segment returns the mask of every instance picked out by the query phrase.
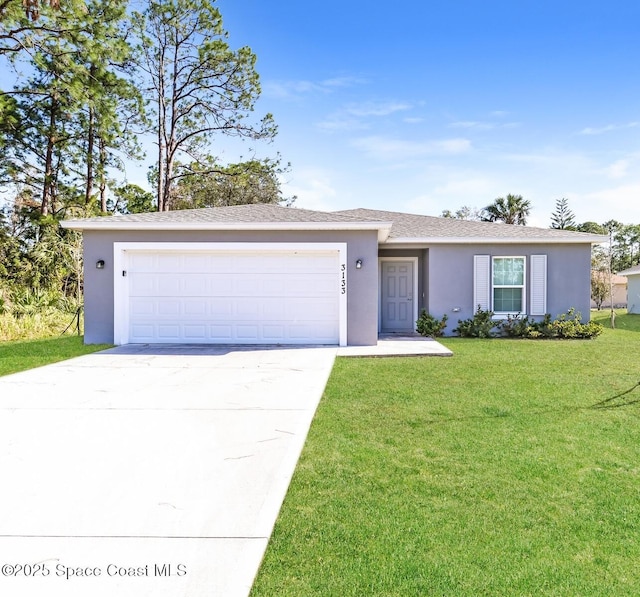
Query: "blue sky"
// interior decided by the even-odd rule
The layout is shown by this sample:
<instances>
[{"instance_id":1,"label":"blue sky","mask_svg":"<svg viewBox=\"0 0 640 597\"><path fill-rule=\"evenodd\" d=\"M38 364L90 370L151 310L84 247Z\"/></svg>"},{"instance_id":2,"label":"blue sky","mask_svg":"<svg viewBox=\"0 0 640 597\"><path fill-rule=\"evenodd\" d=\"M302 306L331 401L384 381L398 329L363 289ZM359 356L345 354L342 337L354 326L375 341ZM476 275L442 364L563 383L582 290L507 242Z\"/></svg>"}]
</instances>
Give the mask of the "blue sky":
<instances>
[{"instance_id":1,"label":"blue sky","mask_svg":"<svg viewBox=\"0 0 640 597\"><path fill-rule=\"evenodd\" d=\"M263 90L256 113L273 112L280 131L273 145L258 147L258 156L278 152L293 165L283 190L298 197L298 207L327 210L360 207L395 210L434 215L466 205L479 208L508 193L521 194L533 204L530 224L548 227L556 199L567 197L578 221L615 219L640 224L640 80L638 76L640 3L633 1L459 1L455 2L403 1L385 4L351 0L316 2L247 0L218 0L232 47L249 45L257 55ZM232 161L237 147L219 138L213 152Z\"/></svg>"},{"instance_id":2,"label":"blue sky","mask_svg":"<svg viewBox=\"0 0 640 597\"><path fill-rule=\"evenodd\" d=\"M386 4L356 0L326 0L322 3L293 0L217 0L232 47L250 46L256 54L263 92L256 108L256 117L272 112L280 130L273 144L255 146L257 157L280 155L293 166L282 187L286 195L297 195L297 207L324 210L364 207L436 215L465 206L481 208L507 193L521 194L533 204L529 224L547 227L557 199L566 197L579 222L616 219L626 223L640 223L640 45L638 35L640 4L637 0L437 1L402 0ZM211 150L223 163L250 156L250 146L219 136ZM146 164L127 164L127 180L144 186L153 151L151 144Z\"/></svg>"}]
</instances>

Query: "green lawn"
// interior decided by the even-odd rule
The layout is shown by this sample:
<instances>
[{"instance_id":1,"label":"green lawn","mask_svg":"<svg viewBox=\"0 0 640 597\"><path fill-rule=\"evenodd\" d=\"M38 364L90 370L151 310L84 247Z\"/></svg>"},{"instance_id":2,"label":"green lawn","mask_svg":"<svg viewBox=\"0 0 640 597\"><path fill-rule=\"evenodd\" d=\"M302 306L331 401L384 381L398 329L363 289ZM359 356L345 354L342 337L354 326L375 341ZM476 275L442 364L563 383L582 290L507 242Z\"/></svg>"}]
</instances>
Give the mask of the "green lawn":
<instances>
[{"instance_id":1,"label":"green lawn","mask_svg":"<svg viewBox=\"0 0 640 597\"><path fill-rule=\"evenodd\" d=\"M638 596L640 587L640 316L618 315L615 331L607 329L599 339L583 341L490 340L445 339L442 343L454 350L453 358L338 359L319 408L251 596L505 596ZM607 311L594 316L606 323Z\"/></svg>"},{"instance_id":2,"label":"green lawn","mask_svg":"<svg viewBox=\"0 0 640 597\"><path fill-rule=\"evenodd\" d=\"M84 345L82 337L76 336L64 336L64 337L35 340L10 342L0 342L0 376L32 368L109 348L109 345Z\"/></svg>"}]
</instances>

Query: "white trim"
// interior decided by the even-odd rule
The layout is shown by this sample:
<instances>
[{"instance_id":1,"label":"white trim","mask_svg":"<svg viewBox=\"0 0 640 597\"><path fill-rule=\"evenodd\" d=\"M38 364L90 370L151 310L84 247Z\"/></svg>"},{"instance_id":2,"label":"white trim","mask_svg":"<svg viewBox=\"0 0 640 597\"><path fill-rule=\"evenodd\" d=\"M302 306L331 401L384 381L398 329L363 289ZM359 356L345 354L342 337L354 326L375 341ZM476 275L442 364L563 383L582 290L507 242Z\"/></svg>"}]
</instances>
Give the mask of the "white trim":
<instances>
[{"instance_id":1,"label":"white trim","mask_svg":"<svg viewBox=\"0 0 640 597\"><path fill-rule=\"evenodd\" d=\"M527 257L520 255L491 255L490 282L490 298L491 309L494 313L494 316L498 318L503 318L509 316L514 316L518 314L525 316L527 311ZM521 285L495 285L493 280L494 276L494 263L496 259L521 259L523 262L523 281ZM495 288L522 288L522 303L521 301L522 310L514 312L495 311L494 306L494 292Z\"/></svg>"},{"instance_id":2,"label":"white trim","mask_svg":"<svg viewBox=\"0 0 640 597\"><path fill-rule=\"evenodd\" d=\"M347 298L348 294L347 263L347 243L258 243L244 242L240 243L228 242L221 243L211 242L113 242L114 256L114 345L128 344L129 317L128 300L128 281L122 272L127 270L128 261L126 253L134 251L199 252L269 252L273 253L297 251L306 252L337 252L339 259L339 270L336 274L337 289L339 293L339 346L347 346ZM344 287L344 293L339 292Z\"/></svg>"},{"instance_id":3,"label":"white trim","mask_svg":"<svg viewBox=\"0 0 640 597\"><path fill-rule=\"evenodd\" d=\"M382 331L382 293L383 289L382 270L382 262L401 261L412 262L413 266L413 310L414 314L413 318L414 324L413 329L415 330L415 323L418 318L418 271L419 257L379 257L378 262L379 281L378 300L378 332Z\"/></svg>"},{"instance_id":4,"label":"white trim","mask_svg":"<svg viewBox=\"0 0 640 597\"><path fill-rule=\"evenodd\" d=\"M398 244L407 245L407 248L423 248L428 245L443 244L533 244L599 244L608 242L608 237L604 237L599 235L590 235L585 237L572 238L568 237L559 238L547 237L475 237L471 236L459 237L408 237L404 238L398 237L389 239L384 243L387 245L394 245Z\"/></svg>"},{"instance_id":5,"label":"white trim","mask_svg":"<svg viewBox=\"0 0 640 597\"><path fill-rule=\"evenodd\" d=\"M258 231L274 230L279 231L295 231L308 230L319 231L336 230L340 231L351 230L355 231L370 230L378 230L378 241L383 243L387 240L391 230L392 222L288 222L229 222L157 221L118 221L118 216L105 217L98 221L70 220L61 222L61 227L77 230L151 230L155 231L184 230L191 231L196 230L239 231L243 230Z\"/></svg>"}]
</instances>

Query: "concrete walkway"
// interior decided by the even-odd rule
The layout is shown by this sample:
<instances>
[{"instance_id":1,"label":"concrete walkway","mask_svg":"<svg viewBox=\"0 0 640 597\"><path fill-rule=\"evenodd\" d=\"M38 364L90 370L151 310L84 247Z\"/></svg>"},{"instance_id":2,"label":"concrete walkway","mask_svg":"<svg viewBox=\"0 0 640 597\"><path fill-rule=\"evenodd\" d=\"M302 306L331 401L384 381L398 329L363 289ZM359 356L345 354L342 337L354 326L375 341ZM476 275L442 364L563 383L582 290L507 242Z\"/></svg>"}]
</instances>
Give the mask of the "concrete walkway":
<instances>
[{"instance_id":1,"label":"concrete walkway","mask_svg":"<svg viewBox=\"0 0 640 597\"><path fill-rule=\"evenodd\" d=\"M0 469L2 476L0 515L0 595L64 597L234 597L248 594L337 352L337 348L278 348L152 347L128 346L90 355L22 373L0 378Z\"/></svg>"},{"instance_id":2,"label":"concrete walkway","mask_svg":"<svg viewBox=\"0 0 640 597\"><path fill-rule=\"evenodd\" d=\"M452 352L444 346L431 338L427 338L416 334L405 335L401 334L390 334L386 335L381 335L376 346L352 346L342 347L338 349L338 356L351 357L384 357L417 356L425 357L430 356L453 356Z\"/></svg>"}]
</instances>

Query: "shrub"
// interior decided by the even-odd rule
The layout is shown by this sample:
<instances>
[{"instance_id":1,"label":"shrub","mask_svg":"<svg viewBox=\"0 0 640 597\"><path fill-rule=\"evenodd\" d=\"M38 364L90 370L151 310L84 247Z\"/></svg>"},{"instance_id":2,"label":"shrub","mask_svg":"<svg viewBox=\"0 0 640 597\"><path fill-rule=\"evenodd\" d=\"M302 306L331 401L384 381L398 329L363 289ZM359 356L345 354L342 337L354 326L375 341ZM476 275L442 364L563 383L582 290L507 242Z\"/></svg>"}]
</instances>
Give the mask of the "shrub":
<instances>
[{"instance_id":1,"label":"shrub","mask_svg":"<svg viewBox=\"0 0 640 597\"><path fill-rule=\"evenodd\" d=\"M581 314L576 312L574 308L570 308L566 314L559 315L556 320L550 323L550 327L552 331L552 337L564 339L573 339L594 338L601 334L604 329L602 325L594 322L584 323L581 322Z\"/></svg>"},{"instance_id":2,"label":"shrub","mask_svg":"<svg viewBox=\"0 0 640 597\"><path fill-rule=\"evenodd\" d=\"M521 319L517 316L512 318L508 317L501 327L507 336L535 339L545 339L549 338L562 339L575 339L594 338L601 334L604 329L602 325L595 322L582 323L580 313L571 308L564 314L559 315L556 319L552 320L550 314L546 314L540 323L526 318Z\"/></svg>"},{"instance_id":3,"label":"shrub","mask_svg":"<svg viewBox=\"0 0 640 597\"><path fill-rule=\"evenodd\" d=\"M423 309L420 314L419 318L416 323L416 330L423 336L433 337L434 338L443 336L448 318L447 314L443 315L442 319L438 320Z\"/></svg>"},{"instance_id":4,"label":"shrub","mask_svg":"<svg viewBox=\"0 0 640 597\"><path fill-rule=\"evenodd\" d=\"M495 328L499 329L501 324L493 319L494 312L482 310L480 304L473 318L465 320L458 320L458 327L452 331L462 337L485 338L496 337L492 330Z\"/></svg>"},{"instance_id":5,"label":"shrub","mask_svg":"<svg viewBox=\"0 0 640 597\"><path fill-rule=\"evenodd\" d=\"M501 322L500 328L506 337L517 338L523 338L528 336L531 327L534 322L528 318L528 316L520 317L522 315L518 314L514 316L508 315L507 319Z\"/></svg>"},{"instance_id":6,"label":"shrub","mask_svg":"<svg viewBox=\"0 0 640 597\"><path fill-rule=\"evenodd\" d=\"M494 313L490 311L482 311L479 306L477 311L473 318L458 322L458 327L453 331L463 337L489 338L495 336L492 330L496 328L501 331L504 336L512 338L545 339L585 339L594 338L600 335L605 327L595 322L582 323L580 313L571 308L565 313L552 320L550 314L546 314L542 320L537 322L526 316L522 317L521 315L509 316L502 322L497 322L492 319Z\"/></svg>"}]
</instances>

